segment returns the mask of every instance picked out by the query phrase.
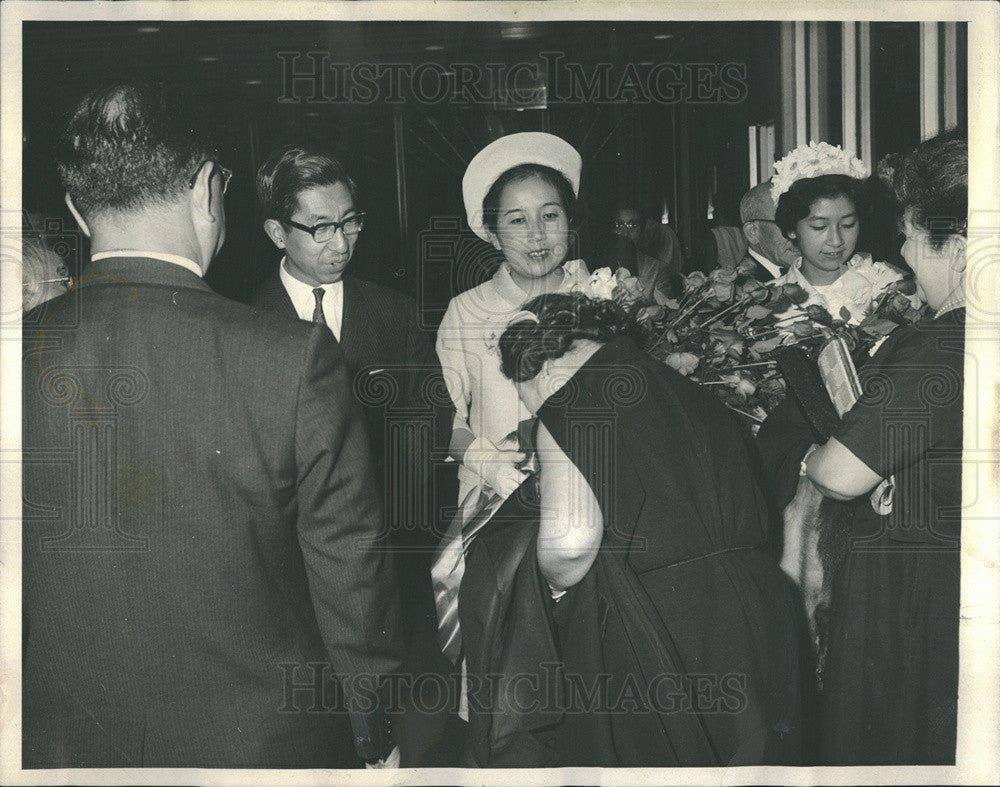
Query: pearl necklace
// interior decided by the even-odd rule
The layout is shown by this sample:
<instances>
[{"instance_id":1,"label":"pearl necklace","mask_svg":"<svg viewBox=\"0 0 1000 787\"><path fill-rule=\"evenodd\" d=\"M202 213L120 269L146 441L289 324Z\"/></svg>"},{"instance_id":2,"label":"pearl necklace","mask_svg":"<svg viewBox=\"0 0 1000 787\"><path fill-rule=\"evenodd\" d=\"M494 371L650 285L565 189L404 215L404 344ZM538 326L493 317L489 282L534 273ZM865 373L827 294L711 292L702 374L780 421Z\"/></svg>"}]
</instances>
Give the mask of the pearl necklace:
<instances>
[{"instance_id":1,"label":"pearl necklace","mask_svg":"<svg viewBox=\"0 0 1000 787\"><path fill-rule=\"evenodd\" d=\"M948 298L938 309L934 314L935 319L952 310L965 306L966 300L964 293Z\"/></svg>"}]
</instances>

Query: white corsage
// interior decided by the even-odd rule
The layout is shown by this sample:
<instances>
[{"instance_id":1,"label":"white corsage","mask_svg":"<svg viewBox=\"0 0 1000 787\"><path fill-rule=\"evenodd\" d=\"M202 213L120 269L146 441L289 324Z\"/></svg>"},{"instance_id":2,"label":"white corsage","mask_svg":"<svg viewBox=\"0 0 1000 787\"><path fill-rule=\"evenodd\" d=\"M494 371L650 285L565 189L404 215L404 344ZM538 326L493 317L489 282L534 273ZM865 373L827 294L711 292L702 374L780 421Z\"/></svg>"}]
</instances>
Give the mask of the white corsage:
<instances>
[{"instance_id":1,"label":"white corsage","mask_svg":"<svg viewBox=\"0 0 1000 787\"><path fill-rule=\"evenodd\" d=\"M832 316L841 318L851 325L859 324L867 315L874 301L883 290L891 284L903 278L901 272L882 262L874 262L870 256L858 254L848 264L848 268L840 278L823 293L829 304L829 310ZM841 311L842 309L849 313L849 317Z\"/></svg>"},{"instance_id":2,"label":"white corsage","mask_svg":"<svg viewBox=\"0 0 1000 787\"><path fill-rule=\"evenodd\" d=\"M812 141L807 145L800 146L789 153L774 165L775 172L771 180L771 195L776 205L781 195L787 191L796 180L838 174L857 179L863 179L869 177L869 170L860 160L840 147L821 142Z\"/></svg>"},{"instance_id":3,"label":"white corsage","mask_svg":"<svg viewBox=\"0 0 1000 787\"><path fill-rule=\"evenodd\" d=\"M615 289L618 285L618 281L615 275L608 266L597 270L592 273L584 291L591 298L603 300L609 300L613 298Z\"/></svg>"},{"instance_id":4,"label":"white corsage","mask_svg":"<svg viewBox=\"0 0 1000 787\"><path fill-rule=\"evenodd\" d=\"M575 284L572 289L583 293L592 299L601 300L615 300L627 308L643 298L642 286L637 277L632 275L627 268L619 268L613 272L610 267L603 267L593 272L585 285Z\"/></svg>"}]
</instances>

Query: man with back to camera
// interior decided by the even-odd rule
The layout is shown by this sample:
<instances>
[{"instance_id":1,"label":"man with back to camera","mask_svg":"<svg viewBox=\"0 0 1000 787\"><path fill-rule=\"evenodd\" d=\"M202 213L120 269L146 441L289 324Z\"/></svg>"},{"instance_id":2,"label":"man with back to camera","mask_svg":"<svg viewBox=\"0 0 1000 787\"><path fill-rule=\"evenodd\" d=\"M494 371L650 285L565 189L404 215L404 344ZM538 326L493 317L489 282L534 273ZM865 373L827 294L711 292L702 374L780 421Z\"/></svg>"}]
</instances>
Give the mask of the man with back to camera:
<instances>
[{"instance_id":1,"label":"man with back to camera","mask_svg":"<svg viewBox=\"0 0 1000 787\"><path fill-rule=\"evenodd\" d=\"M742 261L752 263L753 269L752 276L762 282L770 281L784 274L790 266L794 264L799 255L794 243L785 237L774 220L776 207L770 193L770 179L749 190L742 198L740 204L740 214L743 234L749 245L748 250Z\"/></svg>"},{"instance_id":2,"label":"man with back to camera","mask_svg":"<svg viewBox=\"0 0 1000 787\"><path fill-rule=\"evenodd\" d=\"M91 242L92 255L79 287L80 323L69 330L26 331L23 371L24 520L23 525L23 767L354 767L395 754L384 710L377 700L382 679L398 670L398 607L388 555L365 548L381 529L382 516L374 487L367 439L350 393L345 361L327 330L266 318L209 290L202 277L225 240L224 195L231 173L174 102L160 89L121 85L91 93L78 105L60 141L59 166L68 205ZM340 685L349 715L338 710Z\"/></svg>"}]
</instances>

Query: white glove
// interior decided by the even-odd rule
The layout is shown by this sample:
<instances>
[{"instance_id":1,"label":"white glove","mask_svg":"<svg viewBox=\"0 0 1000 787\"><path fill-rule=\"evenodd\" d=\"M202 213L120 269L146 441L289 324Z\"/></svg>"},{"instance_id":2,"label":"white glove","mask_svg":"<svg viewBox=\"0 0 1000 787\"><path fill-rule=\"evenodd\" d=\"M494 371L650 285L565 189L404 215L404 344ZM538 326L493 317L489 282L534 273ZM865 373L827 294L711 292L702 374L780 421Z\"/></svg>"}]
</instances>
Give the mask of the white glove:
<instances>
[{"instance_id":1,"label":"white glove","mask_svg":"<svg viewBox=\"0 0 1000 787\"><path fill-rule=\"evenodd\" d=\"M484 437L476 437L468 447L463 457L463 464L481 477L492 489L505 498L514 492L527 477L527 473L515 465L526 458L526 454L514 448L498 447ZM501 442L501 446L511 443L506 440Z\"/></svg>"}]
</instances>

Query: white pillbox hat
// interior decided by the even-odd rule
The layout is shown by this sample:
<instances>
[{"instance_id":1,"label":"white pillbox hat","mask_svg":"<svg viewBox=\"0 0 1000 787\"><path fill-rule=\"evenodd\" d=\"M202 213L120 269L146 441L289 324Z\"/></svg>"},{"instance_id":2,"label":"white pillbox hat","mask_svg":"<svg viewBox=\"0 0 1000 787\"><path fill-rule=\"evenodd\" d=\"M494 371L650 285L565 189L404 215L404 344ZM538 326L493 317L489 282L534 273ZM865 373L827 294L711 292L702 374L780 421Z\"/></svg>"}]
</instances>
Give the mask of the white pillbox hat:
<instances>
[{"instance_id":1,"label":"white pillbox hat","mask_svg":"<svg viewBox=\"0 0 1000 787\"><path fill-rule=\"evenodd\" d=\"M483 200L497 179L508 170L524 164L535 164L549 167L563 174L569 182L575 195L578 194L582 163L582 157L569 143L557 136L542 132L520 132L499 138L479 151L469 164L463 177L462 186L464 204L469 225L473 232L484 240L489 240L483 221Z\"/></svg>"}]
</instances>

